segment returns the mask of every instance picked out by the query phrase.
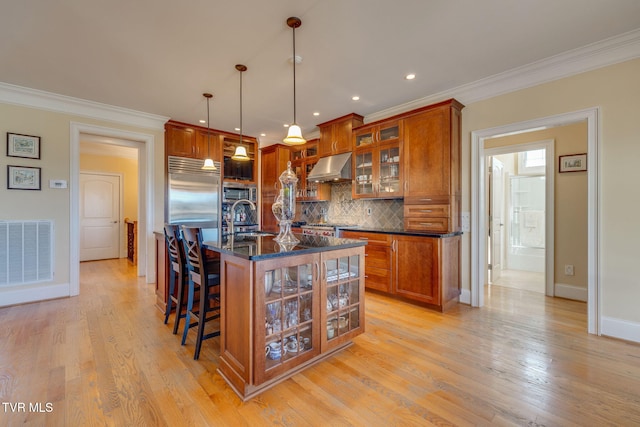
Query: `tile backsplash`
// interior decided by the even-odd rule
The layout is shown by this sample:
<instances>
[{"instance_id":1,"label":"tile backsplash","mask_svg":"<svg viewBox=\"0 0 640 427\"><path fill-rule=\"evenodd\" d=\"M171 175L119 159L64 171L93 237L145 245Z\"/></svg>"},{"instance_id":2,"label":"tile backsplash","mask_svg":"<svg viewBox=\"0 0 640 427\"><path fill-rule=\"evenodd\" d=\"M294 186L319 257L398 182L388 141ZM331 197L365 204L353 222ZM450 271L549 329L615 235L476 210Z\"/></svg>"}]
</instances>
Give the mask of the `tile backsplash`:
<instances>
[{"instance_id":1,"label":"tile backsplash","mask_svg":"<svg viewBox=\"0 0 640 427\"><path fill-rule=\"evenodd\" d=\"M355 225L377 228L403 228L403 199L373 200L352 199L350 182L331 184L331 201L323 202L298 202L296 208L296 220L312 223L320 222L324 214L328 223Z\"/></svg>"}]
</instances>

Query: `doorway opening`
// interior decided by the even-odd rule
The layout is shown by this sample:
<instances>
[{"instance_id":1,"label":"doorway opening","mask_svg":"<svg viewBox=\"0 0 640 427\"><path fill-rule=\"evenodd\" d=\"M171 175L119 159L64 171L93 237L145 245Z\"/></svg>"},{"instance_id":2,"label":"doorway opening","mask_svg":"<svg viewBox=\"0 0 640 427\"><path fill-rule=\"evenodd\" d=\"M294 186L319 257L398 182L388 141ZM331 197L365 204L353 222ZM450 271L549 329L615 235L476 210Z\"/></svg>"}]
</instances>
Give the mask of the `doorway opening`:
<instances>
[{"instance_id":1,"label":"doorway opening","mask_svg":"<svg viewBox=\"0 0 640 427\"><path fill-rule=\"evenodd\" d=\"M488 177L487 181L488 193L487 213L488 223L487 247L488 261L487 284L508 287L541 293L550 296L554 296L554 167L554 140L545 140L536 142L486 149ZM491 140L487 140L487 145L491 146Z\"/></svg>"},{"instance_id":2,"label":"doorway opening","mask_svg":"<svg viewBox=\"0 0 640 427\"><path fill-rule=\"evenodd\" d=\"M137 240L138 244L137 271L138 276L146 276L146 283L153 283L155 279L155 264L149 248L153 248L153 236L154 213L153 205L154 183L153 179L154 173L154 135L146 134L79 123L71 122L70 127L71 174L70 185L71 190L70 265L70 296L79 295L80 236L79 223L80 222L79 193L80 161L80 145L83 135L90 135L103 138L102 143L116 147L129 147L135 149L137 153L138 172L137 176L138 188L137 208L138 222L138 231Z\"/></svg>"},{"instance_id":3,"label":"doorway opening","mask_svg":"<svg viewBox=\"0 0 640 427\"><path fill-rule=\"evenodd\" d=\"M598 167L599 139L598 135L599 117L599 109L596 107L588 109L485 129L471 132L471 182L471 290L469 298L472 306L479 307L484 306L484 293L487 271L487 238L486 233L488 221L486 217L487 190L486 185L486 155L485 141L495 136L528 132L535 129L543 129L586 122L587 148L587 206L586 237L587 259L585 268L587 288L588 333L600 335L601 311L599 293L599 228L598 199L599 178Z\"/></svg>"}]
</instances>

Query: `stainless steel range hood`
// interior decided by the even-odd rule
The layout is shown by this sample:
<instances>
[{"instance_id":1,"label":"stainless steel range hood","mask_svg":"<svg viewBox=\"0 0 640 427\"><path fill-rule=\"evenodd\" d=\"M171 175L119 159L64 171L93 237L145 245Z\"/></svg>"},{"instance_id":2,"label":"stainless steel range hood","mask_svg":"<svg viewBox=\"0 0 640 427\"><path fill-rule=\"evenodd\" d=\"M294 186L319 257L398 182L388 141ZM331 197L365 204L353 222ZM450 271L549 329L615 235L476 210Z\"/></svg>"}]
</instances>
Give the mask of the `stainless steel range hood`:
<instances>
[{"instance_id":1,"label":"stainless steel range hood","mask_svg":"<svg viewBox=\"0 0 640 427\"><path fill-rule=\"evenodd\" d=\"M352 179L351 172L351 153L344 153L320 158L309 174L306 180L313 182L332 182L350 180Z\"/></svg>"}]
</instances>

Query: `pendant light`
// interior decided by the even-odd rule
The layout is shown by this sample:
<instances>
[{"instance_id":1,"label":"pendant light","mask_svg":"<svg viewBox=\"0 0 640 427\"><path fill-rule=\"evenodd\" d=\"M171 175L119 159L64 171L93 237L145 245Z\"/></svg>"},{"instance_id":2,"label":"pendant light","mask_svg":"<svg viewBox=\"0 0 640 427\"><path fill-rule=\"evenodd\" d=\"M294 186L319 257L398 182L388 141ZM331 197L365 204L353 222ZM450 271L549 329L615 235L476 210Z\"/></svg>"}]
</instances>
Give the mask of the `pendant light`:
<instances>
[{"instance_id":1,"label":"pendant light","mask_svg":"<svg viewBox=\"0 0 640 427\"><path fill-rule=\"evenodd\" d=\"M208 154L201 169L204 170L217 170L217 169L210 155L210 122L209 124L210 116L209 109L210 99L214 96L209 93L204 93L203 95L207 100L207 150Z\"/></svg>"},{"instance_id":2,"label":"pendant light","mask_svg":"<svg viewBox=\"0 0 640 427\"><path fill-rule=\"evenodd\" d=\"M294 117L293 124L290 125L288 129L288 136L282 141L286 144L291 145L301 145L306 143L306 140L302 137L301 128L297 125L296 118L296 64L297 58L295 52L295 29L301 27L301 20L296 17L291 17L287 19L287 24L293 31L293 95Z\"/></svg>"},{"instance_id":3,"label":"pendant light","mask_svg":"<svg viewBox=\"0 0 640 427\"><path fill-rule=\"evenodd\" d=\"M230 157L234 160L245 161L251 160L247 154L246 148L242 144L242 115L242 73L248 69L245 65L238 64L234 67L240 72L240 140L239 144L236 148L234 153L232 157Z\"/></svg>"}]
</instances>

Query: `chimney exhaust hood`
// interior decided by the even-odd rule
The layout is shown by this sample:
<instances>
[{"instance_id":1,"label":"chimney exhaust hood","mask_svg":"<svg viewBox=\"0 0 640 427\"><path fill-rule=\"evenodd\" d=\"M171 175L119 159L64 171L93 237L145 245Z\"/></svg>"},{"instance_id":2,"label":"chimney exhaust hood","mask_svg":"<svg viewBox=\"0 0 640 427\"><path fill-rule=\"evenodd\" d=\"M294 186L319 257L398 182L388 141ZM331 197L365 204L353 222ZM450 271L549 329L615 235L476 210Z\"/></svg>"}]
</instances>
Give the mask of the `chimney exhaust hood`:
<instances>
[{"instance_id":1,"label":"chimney exhaust hood","mask_svg":"<svg viewBox=\"0 0 640 427\"><path fill-rule=\"evenodd\" d=\"M320 158L307 177L307 181L316 182L331 182L351 180L351 153L344 153Z\"/></svg>"}]
</instances>

